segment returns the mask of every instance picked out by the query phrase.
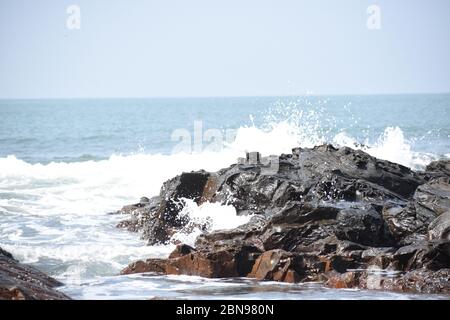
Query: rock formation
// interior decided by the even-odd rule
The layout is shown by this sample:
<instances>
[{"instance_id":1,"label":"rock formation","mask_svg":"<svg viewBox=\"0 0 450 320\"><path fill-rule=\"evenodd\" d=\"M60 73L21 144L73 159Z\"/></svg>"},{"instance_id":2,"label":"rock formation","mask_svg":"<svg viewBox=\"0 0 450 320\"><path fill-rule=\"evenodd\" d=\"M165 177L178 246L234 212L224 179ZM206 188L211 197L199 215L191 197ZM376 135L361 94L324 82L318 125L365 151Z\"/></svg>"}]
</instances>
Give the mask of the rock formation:
<instances>
[{"instance_id":1,"label":"rock formation","mask_svg":"<svg viewBox=\"0 0 450 320\"><path fill-rule=\"evenodd\" d=\"M185 197L200 204L208 201L234 205L238 215L252 215L249 222L233 230L207 232L207 226L198 226L206 231L197 238L194 248L181 243L168 259L151 259L136 262L124 269L122 273L151 272L196 275L207 277L253 277L258 279L290 282L309 281L320 281L334 287L356 287L374 289L450 293L450 161L432 162L424 172L415 172L404 166L375 158L362 151L323 145L310 149L294 148L292 153L278 156L275 168L262 161L241 161L217 172L198 171L182 174L164 183L158 196L151 199L143 198L139 204L124 207L120 212L130 216L118 226L139 232L151 244L168 243L173 234L189 224L189 216L180 215Z\"/></svg>"},{"instance_id":2,"label":"rock formation","mask_svg":"<svg viewBox=\"0 0 450 320\"><path fill-rule=\"evenodd\" d=\"M10 253L0 248L0 300L65 300L70 298L62 293L55 290L54 288L63 284L33 268L22 264L15 260Z\"/></svg>"}]
</instances>

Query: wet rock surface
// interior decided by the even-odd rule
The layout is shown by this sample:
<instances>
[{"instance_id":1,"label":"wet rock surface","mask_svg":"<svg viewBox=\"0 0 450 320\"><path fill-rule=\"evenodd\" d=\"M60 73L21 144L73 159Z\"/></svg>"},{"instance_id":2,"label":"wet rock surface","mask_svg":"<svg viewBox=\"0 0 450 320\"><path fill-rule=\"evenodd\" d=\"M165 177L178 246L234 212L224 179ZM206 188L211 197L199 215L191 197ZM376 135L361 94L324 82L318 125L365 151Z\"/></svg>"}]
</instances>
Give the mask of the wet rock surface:
<instances>
[{"instance_id":1,"label":"wet rock surface","mask_svg":"<svg viewBox=\"0 0 450 320\"><path fill-rule=\"evenodd\" d=\"M450 278L450 269L443 269L434 272L426 269L420 269L399 275L393 274L389 275L377 270L362 271L356 272L355 271L342 273L335 272L327 274L327 285L334 288L354 288L374 290L382 290L404 292L437 293L444 294L450 294L450 287L448 283Z\"/></svg>"},{"instance_id":2,"label":"wet rock surface","mask_svg":"<svg viewBox=\"0 0 450 320\"><path fill-rule=\"evenodd\" d=\"M449 287L450 250L449 237L450 188L449 161L432 162L424 172L415 172L404 166L375 158L361 151L324 145L309 149L294 148L292 154L283 154L270 163L264 162L257 154L217 172L200 171L182 174L164 183L159 196L122 209L130 218L118 226L137 231L151 244L171 242L171 236L189 223L189 216L181 215L184 197L200 205L206 201L234 205L238 215L252 215L249 222L234 229L205 232L197 237L194 248L180 243L168 259L150 259L130 265L122 273L147 272L195 275L207 277L252 277L257 279L289 282L320 281L334 287L353 287L408 291L448 293ZM395 276L376 286L371 286L373 268L397 272Z\"/></svg>"},{"instance_id":3,"label":"wet rock surface","mask_svg":"<svg viewBox=\"0 0 450 320\"><path fill-rule=\"evenodd\" d=\"M54 289L63 284L33 268L22 264L13 258L12 254L0 248L0 300L65 300L70 298Z\"/></svg>"}]
</instances>

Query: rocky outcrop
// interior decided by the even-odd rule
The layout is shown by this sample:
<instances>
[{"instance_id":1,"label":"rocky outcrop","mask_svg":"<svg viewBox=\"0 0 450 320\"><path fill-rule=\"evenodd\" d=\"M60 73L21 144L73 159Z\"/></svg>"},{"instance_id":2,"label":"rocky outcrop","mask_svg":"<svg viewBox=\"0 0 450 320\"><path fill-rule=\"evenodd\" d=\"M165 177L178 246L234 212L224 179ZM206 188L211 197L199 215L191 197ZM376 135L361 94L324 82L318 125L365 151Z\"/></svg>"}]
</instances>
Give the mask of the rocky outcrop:
<instances>
[{"instance_id":1,"label":"rocky outcrop","mask_svg":"<svg viewBox=\"0 0 450 320\"><path fill-rule=\"evenodd\" d=\"M22 264L15 260L10 253L0 248L0 300L65 300L70 298L62 293L55 290L54 288L63 284L33 268Z\"/></svg>"},{"instance_id":2,"label":"rocky outcrop","mask_svg":"<svg viewBox=\"0 0 450 320\"><path fill-rule=\"evenodd\" d=\"M236 229L208 232L208 225L198 227L206 231L197 238L194 248L181 244L168 259L151 259L130 265L123 273L146 272L198 275L208 277L228 277L245 276L259 279L290 282L307 281L323 281L331 286L366 287L365 273L372 268L397 271L395 281L390 286L397 289L433 292L446 292L448 285L438 279L446 275L450 266L449 241L449 190L448 161L431 163L425 172L415 172L401 165L377 159L361 151L324 145L310 149L294 148L292 154L284 154L271 162L263 161L259 155L250 156L227 168L214 172L201 171L182 174L164 184L158 197L123 209L123 213L128 213L131 217L120 225L139 232L152 244L170 242L172 235L190 223L189 216L180 214L183 207L183 197L200 204L206 201L234 205L238 215L251 215L250 221ZM415 278L418 285L405 285L411 283Z\"/></svg>"}]
</instances>

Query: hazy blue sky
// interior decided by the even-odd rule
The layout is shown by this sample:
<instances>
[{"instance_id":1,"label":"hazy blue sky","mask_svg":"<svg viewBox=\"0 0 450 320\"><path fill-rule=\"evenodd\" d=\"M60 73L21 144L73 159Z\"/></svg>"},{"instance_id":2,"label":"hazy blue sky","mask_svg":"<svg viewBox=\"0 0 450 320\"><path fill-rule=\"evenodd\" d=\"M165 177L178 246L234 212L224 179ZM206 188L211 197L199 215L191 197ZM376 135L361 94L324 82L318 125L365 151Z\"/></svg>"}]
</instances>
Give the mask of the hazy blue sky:
<instances>
[{"instance_id":1,"label":"hazy blue sky","mask_svg":"<svg viewBox=\"0 0 450 320\"><path fill-rule=\"evenodd\" d=\"M115 0L0 0L0 97L26 98L37 97L114 97L274 95L315 93L320 94L423 92L450 92L450 0L304 0ZM81 30L70 30L66 27L67 7L75 3L81 7ZM376 3L381 9L381 30L370 30L366 27L367 7Z\"/></svg>"}]
</instances>

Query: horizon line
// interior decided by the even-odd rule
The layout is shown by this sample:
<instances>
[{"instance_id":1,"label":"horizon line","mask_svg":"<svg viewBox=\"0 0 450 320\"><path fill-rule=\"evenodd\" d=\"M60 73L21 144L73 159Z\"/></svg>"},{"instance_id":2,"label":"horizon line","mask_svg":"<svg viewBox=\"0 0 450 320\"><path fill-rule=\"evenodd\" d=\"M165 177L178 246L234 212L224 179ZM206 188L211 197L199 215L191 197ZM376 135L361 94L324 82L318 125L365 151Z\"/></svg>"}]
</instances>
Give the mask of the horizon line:
<instances>
[{"instance_id":1,"label":"horizon line","mask_svg":"<svg viewBox=\"0 0 450 320\"><path fill-rule=\"evenodd\" d=\"M430 92L384 93L322 93L324 94L316 93L292 94L282 94L278 95L274 94L262 95L215 95L207 96L209 95L187 96L115 96L104 97L106 96L88 97L24 97L20 98L16 97L0 97L0 100L111 100L134 99L190 99L233 98L265 98L298 97L322 97L361 96L389 96L412 95L445 95L450 94L450 90L449 92Z\"/></svg>"}]
</instances>

